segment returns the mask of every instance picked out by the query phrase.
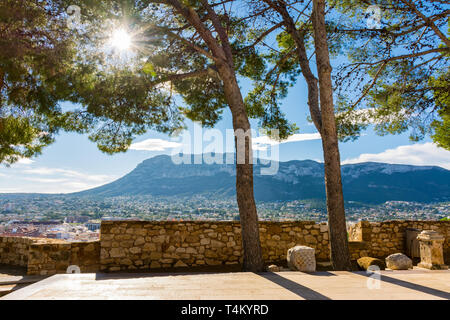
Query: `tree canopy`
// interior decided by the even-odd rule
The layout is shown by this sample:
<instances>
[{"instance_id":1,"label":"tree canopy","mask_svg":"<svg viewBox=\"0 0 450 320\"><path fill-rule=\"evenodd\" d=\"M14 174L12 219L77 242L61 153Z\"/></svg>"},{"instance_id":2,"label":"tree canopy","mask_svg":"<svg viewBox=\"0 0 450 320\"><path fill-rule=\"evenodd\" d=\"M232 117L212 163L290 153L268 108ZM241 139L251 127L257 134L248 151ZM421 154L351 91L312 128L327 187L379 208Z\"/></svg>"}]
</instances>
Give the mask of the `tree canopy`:
<instances>
[{"instance_id":1,"label":"tree canopy","mask_svg":"<svg viewBox=\"0 0 450 320\"><path fill-rule=\"evenodd\" d=\"M62 124L59 118L61 111L58 103L68 92L63 80L65 72L69 70L71 60L75 52L73 38L64 20L65 6L62 2L47 2L24 0L17 1L5 0L0 3L0 162L10 164L24 157L27 158L40 153L43 147L51 143Z\"/></svg>"},{"instance_id":2,"label":"tree canopy","mask_svg":"<svg viewBox=\"0 0 450 320\"><path fill-rule=\"evenodd\" d=\"M367 20L374 12L354 1L335 1L334 5L340 14L336 17L334 30L346 44L345 54L348 60L336 69L335 84L340 100L337 106L339 114L338 118L343 138L358 136L363 129L372 123L379 134L410 132L410 138L416 142L429 134L438 145L448 149L449 141L448 129L450 80L449 65L450 52L449 25L450 9L441 1L426 1L394 0L376 2L379 13L379 25L368 25Z\"/></svg>"},{"instance_id":3,"label":"tree canopy","mask_svg":"<svg viewBox=\"0 0 450 320\"><path fill-rule=\"evenodd\" d=\"M224 109L229 106L225 98L222 80L219 76L215 58L209 50L208 45L193 26L168 3L164 4L159 1L148 1L143 4L139 1L108 1L109 5L101 4L101 8L95 3L78 3L83 8L82 31L86 36L79 44L78 60L71 74L71 101L79 104L79 109L71 111L71 123L76 123L76 127L90 133L90 139L98 143L101 150L109 153L125 151L135 136L152 129L167 133L177 132L184 127L183 118L201 122L203 126L212 127L220 120ZM234 68L240 77L261 78L268 70L266 63L247 38L248 27L245 21L235 15L228 6L221 6L212 0L211 4L224 27L231 46ZM296 131L296 126L288 121L277 105L266 105L261 101L256 109L253 104L246 109L250 118L259 119L261 127L267 129L278 128L283 139ZM93 43L102 48L113 28L126 28L133 38L133 54L125 59L114 57L118 52L100 52L92 48ZM191 1L186 5L196 12L206 28L214 30L213 22L201 1Z\"/></svg>"},{"instance_id":4,"label":"tree canopy","mask_svg":"<svg viewBox=\"0 0 450 320\"><path fill-rule=\"evenodd\" d=\"M103 152L125 152L134 137L150 129L171 133L183 128L183 117L198 121L207 127L218 122L227 104L214 62L207 50L207 45L192 26L170 6L160 1L70 1L70 5L78 5L81 9L81 23L75 30L67 27L69 1L45 2L31 0L11 1L1 2L0 27L2 36L0 42L0 128L0 162L10 163L41 153L43 147L52 143L60 128L87 133ZM411 132L411 139L418 140L429 134L440 147L449 148L449 76L448 21L449 11L441 2L427 1L416 4L406 0L380 2L381 18L379 28L367 28L367 5L350 1L332 1L327 16L330 54L342 62L334 71L334 84L338 97L336 107L340 139L354 139L371 123L379 134ZM295 54L294 40L274 15L270 15L270 1L210 1L230 39L236 72L254 81L254 88L245 99L248 116L260 120L260 124L270 135L271 129L280 129L280 138L285 138L299 129L284 116L279 104L297 80L301 67ZM309 14L311 3L290 1L285 3L295 19L295 26L303 35L308 60L312 57L312 26ZM114 58L115 53L103 50L112 30L123 25L133 34L134 56L130 59ZM213 24L201 1L187 1L187 5L197 12L201 20L212 30ZM78 107L70 111L60 109L60 101L75 102ZM276 48L265 42L266 37L276 34ZM312 112L312 121L317 122L317 113Z\"/></svg>"}]
</instances>

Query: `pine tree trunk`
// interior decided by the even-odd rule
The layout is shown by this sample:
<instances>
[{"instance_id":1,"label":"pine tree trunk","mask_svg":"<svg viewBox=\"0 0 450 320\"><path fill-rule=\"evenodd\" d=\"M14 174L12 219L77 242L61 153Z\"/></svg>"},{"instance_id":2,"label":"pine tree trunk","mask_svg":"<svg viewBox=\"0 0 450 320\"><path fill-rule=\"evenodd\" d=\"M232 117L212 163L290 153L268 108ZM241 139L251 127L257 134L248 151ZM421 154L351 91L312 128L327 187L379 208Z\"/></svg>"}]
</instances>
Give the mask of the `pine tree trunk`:
<instances>
[{"instance_id":1,"label":"pine tree trunk","mask_svg":"<svg viewBox=\"0 0 450 320\"><path fill-rule=\"evenodd\" d=\"M214 37L209 28L205 26L195 10L190 7L186 7L177 0L166 1L175 8L194 26L209 48L218 70L219 75L223 83L225 96L233 117L233 127L235 131L240 130L246 132L250 129L250 125L247 115L246 110L239 86L238 85L234 68L233 53L232 47L229 42L228 35L221 21L213 9L206 0L202 2L219 37ZM236 193L240 216L243 252L243 269L246 271L259 272L264 271L264 266L261 249L257 211L254 197L253 182L253 169L252 156L251 133L248 140L244 145L242 149L246 160L244 163L236 163ZM236 155L240 152L237 144L235 144L236 150Z\"/></svg>"},{"instance_id":2,"label":"pine tree trunk","mask_svg":"<svg viewBox=\"0 0 450 320\"><path fill-rule=\"evenodd\" d=\"M331 262L335 270L351 270L351 266L348 243L345 216L345 212L341 178L340 158L334 110L332 85L331 76L331 69L325 24L325 0L313 0L313 17L314 39L316 54L316 58L319 81L321 114L322 116L322 140L324 156L325 180L331 251Z\"/></svg>"},{"instance_id":3,"label":"pine tree trunk","mask_svg":"<svg viewBox=\"0 0 450 320\"><path fill-rule=\"evenodd\" d=\"M264 263L262 257L259 229L258 218L254 196L253 178L252 147L251 134L245 142L245 163L237 163L238 147L237 141L235 138L236 162L236 193L239 210L242 237L243 255L243 271L260 272L264 271ZM227 66L225 67L219 67L219 71L224 84L225 95L232 114L234 131L241 130L244 132L250 131L250 124L246 112L241 92L239 87L232 67Z\"/></svg>"}]
</instances>

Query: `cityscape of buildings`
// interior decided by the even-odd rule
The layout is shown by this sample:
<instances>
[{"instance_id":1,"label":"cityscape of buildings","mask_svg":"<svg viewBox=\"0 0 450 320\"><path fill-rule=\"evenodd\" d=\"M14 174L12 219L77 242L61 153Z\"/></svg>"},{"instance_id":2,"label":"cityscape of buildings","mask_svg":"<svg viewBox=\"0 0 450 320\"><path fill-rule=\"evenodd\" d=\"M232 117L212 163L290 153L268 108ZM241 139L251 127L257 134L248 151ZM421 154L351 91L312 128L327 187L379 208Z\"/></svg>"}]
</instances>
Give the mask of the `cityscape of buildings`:
<instances>
[{"instance_id":1,"label":"cityscape of buildings","mask_svg":"<svg viewBox=\"0 0 450 320\"><path fill-rule=\"evenodd\" d=\"M52 221L51 220L47 221L43 220L39 221L33 220L24 220L20 218L0 223L0 235L7 236L29 237L46 238L65 240L73 242L97 240L99 237L100 222L94 221L96 222L91 221L86 224L61 222L56 220Z\"/></svg>"},{"instance_id":2,"label":"cityscape of buildings","mask_svg":"<svg viewBox=\"0 0 450 320\"><path fill-rule=\"evenodd\" d=\"M217 199L213 200L202 197L177 198L173 197L165 198L145 196L102 198L88 198L70 197L62 195L17 195L11 198L4 195L0 196L0 235L40 237L66 240L71 241L86 241L98 239L101 219L127 219L183 221L190 220L239 220L238 208L235 199ZM377 221L403 219L401 220L436 220L445 219L450 216L450 203L422 203L398 201L391 201L381 204L373 205L350 202L346 203L346 216L348 224L362 220ZM259 218L263 220L281 221L286 220L310 220L318 222L327 221L327 217L325 203L320 200L296 200L294 201L262 202L257 203Z\"/></svg>"}]
</instances>

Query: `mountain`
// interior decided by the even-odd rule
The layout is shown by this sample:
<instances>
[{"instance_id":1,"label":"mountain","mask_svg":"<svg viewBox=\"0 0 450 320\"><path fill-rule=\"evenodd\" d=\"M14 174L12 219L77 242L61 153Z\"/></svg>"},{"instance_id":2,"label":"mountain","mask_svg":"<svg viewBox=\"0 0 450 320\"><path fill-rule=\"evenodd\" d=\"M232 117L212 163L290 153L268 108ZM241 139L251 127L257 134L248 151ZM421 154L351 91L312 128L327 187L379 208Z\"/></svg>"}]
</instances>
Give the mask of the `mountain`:
<instances>
[{"instance_id":1,"label":"mountain","mask_svg":"<svg viewBox=\"0 0 450 320\"><path fill-rule=\"evenodd\" d=\"M114 182L92 189L72 194L78 196L93 196L102 197L144 195L161 196L189 196L200 195L213 198L231 197L235 196L235 169L234 164L175 164L169 155L161 155L146 160L141 163L132 171ZM351 201L376 204L391 200L425 202L446 201L450 200L450 171L437 166L418 166L368 162L364 163L342 165L342 176L345 201ZM261 201L276 201L314 199L325 199L324 174L324 164L310 160L296 160L276 163L279 169L275 175L261 175L261 169L269 167L258 160L254 167L254 173L255 199ZM226 155L215 155L225 160ZM190 163L194 163L192 155Z\"/></svg>"}]
</instances>

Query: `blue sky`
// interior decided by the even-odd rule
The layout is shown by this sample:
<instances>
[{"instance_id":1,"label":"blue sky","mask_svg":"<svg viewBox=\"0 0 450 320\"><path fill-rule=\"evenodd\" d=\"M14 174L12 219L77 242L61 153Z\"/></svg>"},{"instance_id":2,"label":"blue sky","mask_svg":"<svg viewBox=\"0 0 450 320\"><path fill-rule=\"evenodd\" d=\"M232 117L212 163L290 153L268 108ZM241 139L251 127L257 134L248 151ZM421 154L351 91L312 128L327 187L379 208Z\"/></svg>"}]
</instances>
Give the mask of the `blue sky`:
<instances>
[{"instance_id":1,"label":"blue sky","mask_svg":"<svg viewBox=\"0 0 450 320\"><path fill-rule=\"evenodd\" d=\"M87 136L73 133L62 133L57 138L56 143L46 148L41 156L29 160L25 160L8 168L0 167L0 192L31 192L54 193L78 191L97 186L114 180L129 172L144 160L159 154L171 154L172 149L164 147L173 145L169 136L155 132L149 132L135 139L135 143L144 141L148 146L162 146L163 150L159 151L137 150L129 150L125 153L110 155L104 154L97 149L96 145L88 140ZM410 143L407 134L398 135L378 136L369 128L359 140L340 144L341 158L344 163L372 161L421 165L437 165L450 169L450 152L438 148L432 144L429 138L417 143ZM298 140L302 139L302 135L316 133L314 126L305 119L309 113L306 101L306 90L304 81L300 81L291 89L287 98L283 103L283 109L289 119L297 124L300 128ZM322 155L321 140L309 140L284 143L279 146L279 156L281 161L296 159L310 159L322 161ZM223 118L216 127L222 131L231 128L231 116L228 110L225 110ZM188 122L189 131L193 134L193 122ZM243 91L248 90L248 86L243 85ZM253 127L257 128L257 122L253 121Z\"/></svg>"},{"instance_id":2,"label":"blue sky","mask_svg":"<svg viewBox=\"0 0 450 320\"><path fill-rule=\"evenodd\" d=\"M151 131L142 136L136 137L134 143L140 143L152 150L136 150L136 144L125 153L110 155L104 154L97 149L96 145L88 140L87 136L73 133L61 133L57 138L55 143L44 149L43 154L36 158L23 160L8 168L0 165L0 193L34 192L43 193L62 193L79 191L98 186L113 181L134 169L139 163L148 158L161 154L171 154L173 145L178 144L166 135ZM342 164L371 161L419 165L437 165L450 170L450 152L436 147L429 137L417 143L409 141L407 133L399 135L377 136L370 127L359 140L340 144ZM301 76L297 84L289 90L289 94L282 104L282 110L291 122L295 122L300 129L293 142L279 144L279 161L310 159L318 161L323 160L321 141L317 138L311 140L311 134L317 134L314 126L306 120L308 115L306 83ZM224 110L223 119L215 126L223 132L227 129L231 129L231 115L228 110ZM241 81L242 90L244 94L251 88L249 82ZM192 135L194 126L192 122L187 121L189 131ZM257 129L257 121L252 121L252 127Z\"/></svg>"}]
</instances>

